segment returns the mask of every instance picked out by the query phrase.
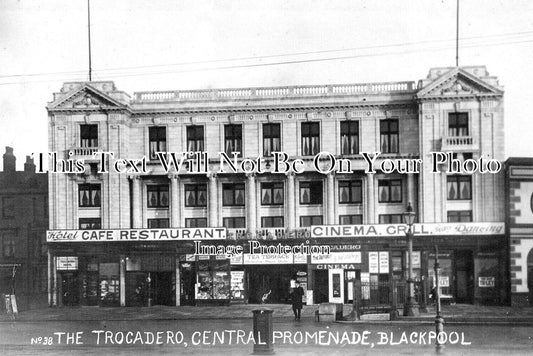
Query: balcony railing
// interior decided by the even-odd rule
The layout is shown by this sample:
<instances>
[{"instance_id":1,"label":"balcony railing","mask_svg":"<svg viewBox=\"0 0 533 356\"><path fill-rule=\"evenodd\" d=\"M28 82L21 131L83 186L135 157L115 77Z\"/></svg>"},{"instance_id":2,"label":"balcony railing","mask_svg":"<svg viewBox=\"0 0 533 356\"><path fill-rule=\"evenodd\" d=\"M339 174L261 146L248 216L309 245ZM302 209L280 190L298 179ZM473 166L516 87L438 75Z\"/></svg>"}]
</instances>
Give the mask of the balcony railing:
<instances>
[{"instance_id":1,"label":"balcony railing","mask_svg":"<svg viewBox=\"0 0 533 356\"><path fill-rule=\"evenodd\" d=\"M77 148L72 148L68 151L70 151L73 153L73 156L81 156L88 157L86 156L92 157L95 152L96 154L99 150L99 148L97 147L75 147ZM70 152L67 152L67 153L68 154Z\"/></svg>"},{"instance_id":2,"label":"balcony railing","mask_svg":"<svg viewBox=\"0 0 533 356\"><path fill-rule=\"evenodd\" d=\"M477 139L471 136L447 136L442 139L442 143L441 148L442 151L464 151L464 150L468 151L477 150L478 148L478 144Z\"/></svg>"},{"instance_id":3,"label":"balcony railing","mask_svg":"<svg viewBox=\"0 0 533 356\"><path fill-rule=\"evenodd\" d=\"M416 86L414 82L406 82L376 83L355 84L329 85L297 86L279 87L268 87L225 89L195 90L160 91L146 92L138 92L134 93L134 103L162 102L177 101L195 101L219 99L260 98L294 97L354 95L365 94L409 93L416 92Z\"/></svg>"}]
</instances>

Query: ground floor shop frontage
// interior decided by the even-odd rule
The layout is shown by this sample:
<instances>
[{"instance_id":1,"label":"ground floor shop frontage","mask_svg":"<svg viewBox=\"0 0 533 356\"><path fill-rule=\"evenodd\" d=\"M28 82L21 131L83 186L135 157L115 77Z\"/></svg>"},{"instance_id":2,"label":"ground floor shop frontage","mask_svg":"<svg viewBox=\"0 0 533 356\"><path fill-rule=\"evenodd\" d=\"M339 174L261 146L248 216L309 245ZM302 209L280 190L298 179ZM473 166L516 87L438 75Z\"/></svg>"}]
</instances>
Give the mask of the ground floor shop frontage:
<instances>
[{"instance_id":1,"label":"ground floor shop frontage","mask_svg":"<svg viewBox=\"0 0 533 356\"><path fill-rule=\"evenodd\" d=\"M408 259L406 238L399 233L379 234L386 230L387 225L377 225L376 233L349 236L345 231L342 236L329 236L308 235L305 244L312 246L327 246L329 251L325 254L275 253L252 254L247 240L216 240L216 246L242 246L242 253L231 256L195 254L195 247L192 241L102 242L65 242L49 244L49 305L149 306L154 305L226 305L232 303L290 303L290 293L298 281L304 289L304 302L308 304L327 302L350 303L354 297L354 288L361 288L360 298L370 300L375 287L382 296L387 294L389 283L407 281ZM508 303L507 254L505 235L482 226L483 229L465 230L461 233L445 233L440 235L427 232L415 237L412 258L416 298L425 304L435 284L434 272L435 246L438 246L440 269L439 283L442 297L449 302L499 305ZM258 240L272 251L279 245L291 247L302 244L302 239Z\"/></svg>"}]
</instances>

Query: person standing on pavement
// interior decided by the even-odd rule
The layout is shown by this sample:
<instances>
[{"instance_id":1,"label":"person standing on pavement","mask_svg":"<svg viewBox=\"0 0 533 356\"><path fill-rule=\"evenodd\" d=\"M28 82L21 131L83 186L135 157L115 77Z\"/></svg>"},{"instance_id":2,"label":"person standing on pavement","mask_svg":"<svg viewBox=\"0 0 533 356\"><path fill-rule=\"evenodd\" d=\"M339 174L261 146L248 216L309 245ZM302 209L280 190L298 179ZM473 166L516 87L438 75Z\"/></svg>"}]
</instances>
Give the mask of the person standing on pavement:
<instances>
[{"instance_id":1,"label":"person standing on pavement","mask_svg":"<svg viewBox=\"0 0 533 356\"><path fill-rule=\"evenodd\" d=\"M301 315L302 303L302 299L304 292L303 288L301 287L299 282L296 282L295 287L292 292L291 295L292 306L293 312L295 317L294 320L300 320Z\"/></svg>"}]
</instances>

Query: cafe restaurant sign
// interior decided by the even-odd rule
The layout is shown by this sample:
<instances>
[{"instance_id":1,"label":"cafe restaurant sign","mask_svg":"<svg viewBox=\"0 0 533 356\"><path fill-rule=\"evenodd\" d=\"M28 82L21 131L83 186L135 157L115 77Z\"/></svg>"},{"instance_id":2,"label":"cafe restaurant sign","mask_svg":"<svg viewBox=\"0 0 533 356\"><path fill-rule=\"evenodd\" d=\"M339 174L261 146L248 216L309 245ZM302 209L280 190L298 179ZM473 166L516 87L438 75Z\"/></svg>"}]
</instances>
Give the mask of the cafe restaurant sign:
<instances>
[{"instance_id":1,"label":"cafe restaurant sign","mask_svg":"<svg viewBox=\"0 0 533 356\"><path fill-rule=\"evenodd\" d=\"M311 238L318 238L358 237L388 236L395 237L405 237L408 230L408 226L404 224L375 224L373 225L319 225L311 227ZM423 223L421 224L414 224L413 229L414 236L448 236L452 235L459 236L482 235L500 235L505 233L505 223Z\"/></svg>"},{"instance_id":2,"label":"cafe restaurant sign","mask_svg":"<svg viewBox=\"0 0 533 356\"><path fill-rule=\"evenodd\" d=\"M145 229L101 230L47 230L47 242L53 243L58 242L107 242L164 241L175 241L214 240L226 239L226 228L171 228L167 229Z\"/></svg>"}]
</instances>

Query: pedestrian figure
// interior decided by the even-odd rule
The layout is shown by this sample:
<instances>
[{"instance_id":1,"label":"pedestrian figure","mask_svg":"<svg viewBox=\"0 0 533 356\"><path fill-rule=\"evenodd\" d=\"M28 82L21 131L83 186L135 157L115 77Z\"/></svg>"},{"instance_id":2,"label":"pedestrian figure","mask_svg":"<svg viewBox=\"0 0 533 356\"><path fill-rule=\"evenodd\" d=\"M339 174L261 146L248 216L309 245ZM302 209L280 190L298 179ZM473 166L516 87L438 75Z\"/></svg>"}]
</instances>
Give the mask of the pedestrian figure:
<instances>
[{"instance_id":1,"label":"pedestrian figure","mask_svg":"<svg viewBox=\"0 0 533 356\"><path fill-rule=\"evenodd\" d=\"M299 282L296 282L296 285L291 294L292 307L294 315L294 320L300 320L301 315L302 303L302 299L304 292L303 288L301 287Z\"/></svg>"}]
</instances>

